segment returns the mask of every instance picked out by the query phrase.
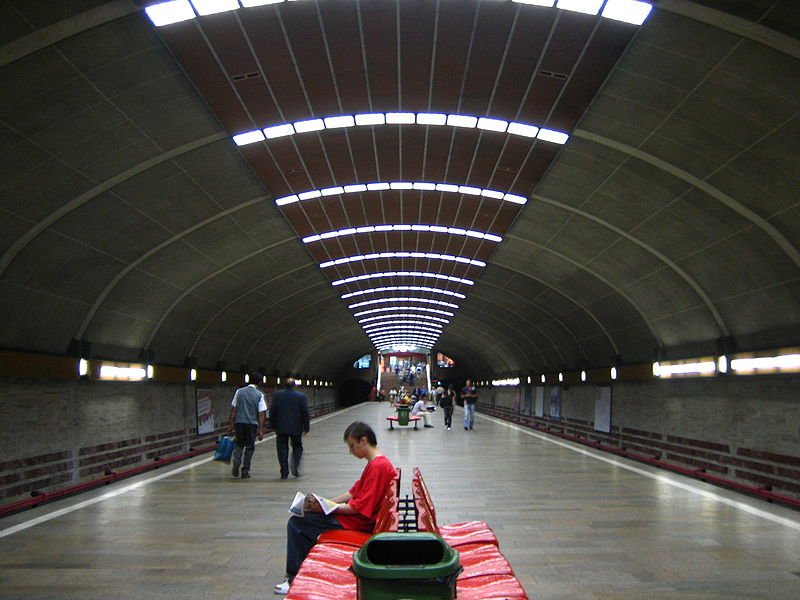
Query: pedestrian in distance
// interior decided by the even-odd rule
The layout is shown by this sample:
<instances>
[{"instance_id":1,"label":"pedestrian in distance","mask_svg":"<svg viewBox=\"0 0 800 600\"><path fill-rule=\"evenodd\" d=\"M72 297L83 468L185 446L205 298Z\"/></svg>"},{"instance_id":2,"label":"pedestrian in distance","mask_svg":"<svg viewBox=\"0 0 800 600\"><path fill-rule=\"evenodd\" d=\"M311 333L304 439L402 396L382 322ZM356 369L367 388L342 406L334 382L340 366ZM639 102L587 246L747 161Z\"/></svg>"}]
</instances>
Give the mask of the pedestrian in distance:
<instances>
[{"instance_id":1,"label":"pedestrian in distance","mask_svg":"<svg viewBox=\"0 0 800 600\"><path fill-rule=\"evenodd\" d=\"M281 479L287 480L290 470L295 477L300 477L300 465L303 453L303 446L302 437L310 431L310 417L307 399L304 394L296 390L296 381L292 378L287 378L282 389L273 396L270 412L271 423L276 435L276 447ZM291 442L291 465L289 454L289 446Z\"/></svg>"},{"instance_id":2,"label":"pedestrian in distance","mask_svg":"<svg viewBox=\"0 0 800 600\"><path fill-rule=\"evenodd\" d=\"M464 404L464 430L472 430L474 426L475 408L478 398L477 389L472 383L472 379L467 379L465 386L461 389L461 394Z\"/></svg>"},{"instance_id":3,"label":"pedestrian in distance","mask_svg":"<svg viewBox=\"0 0 800 600\"><path fill-rule=\"evenodd\" d=\"M261 374L252 372L249 376L249 384L236 390L231 403L231 409L229 417L229 434L233 433L235 437L235 446L232 457L232 476L238 478L249 479L252 458L254 453L256 437L259 441L263 439L267 406L263 395L256 385L261 381Z\"/></svg>"},{"instance_id":4,"label":"pedestrian in distance","mask_svg":"<svg viewBox=\"0 0 800 600\"><path fill-rule=\"evenodd\" d=\"M448 431L451 431L453 410L456 399L456 394L454 386L451 384L445 392L440 395L439 406L443 409L445 426Z\"/></svg>"}]
</instances>

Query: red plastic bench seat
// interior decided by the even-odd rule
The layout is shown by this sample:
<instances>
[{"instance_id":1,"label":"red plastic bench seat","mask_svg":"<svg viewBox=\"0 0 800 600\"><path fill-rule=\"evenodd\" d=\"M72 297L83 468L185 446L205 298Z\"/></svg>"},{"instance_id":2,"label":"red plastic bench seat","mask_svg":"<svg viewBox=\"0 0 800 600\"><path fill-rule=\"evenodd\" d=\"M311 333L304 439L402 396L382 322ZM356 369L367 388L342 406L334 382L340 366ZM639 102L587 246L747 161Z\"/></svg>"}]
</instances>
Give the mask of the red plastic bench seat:
<instances>
[{"instance_id":1,"label":"red plastic bench seat","mask_svg":"<svg viewBox=\"0 0 800 600\"><path fill-rule=\"evenodd\" d=\"M409 424L413 422L414 424L414 429L418 429L417 423L422 419L418 416L411 416L411 414L408 418ZM386 418L390 425L390 429L393 429L393 423L398 422L398 418L395 414L387 417Z\"/></svg>"}]
</instances>

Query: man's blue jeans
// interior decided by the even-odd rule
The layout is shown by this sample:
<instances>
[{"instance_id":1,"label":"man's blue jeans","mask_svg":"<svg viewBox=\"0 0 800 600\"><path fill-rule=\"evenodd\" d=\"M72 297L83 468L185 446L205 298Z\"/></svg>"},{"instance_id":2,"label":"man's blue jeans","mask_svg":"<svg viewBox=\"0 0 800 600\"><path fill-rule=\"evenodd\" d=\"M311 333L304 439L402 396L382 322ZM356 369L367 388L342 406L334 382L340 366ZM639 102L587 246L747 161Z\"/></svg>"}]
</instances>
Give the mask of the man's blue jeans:
<instances>
[{"instance_id":1,"label":"man's blue jeans","mask_svg":"<svg viewBox=\"0 0 800 600\"><path fill-rule=\"evenodd\" d=\"M475 403L468 403L464 402L464 428L472 429L474 424L475 410Z\"/></svg>"},{"instance_id":2,"label":"man's blue jeans","mask_svg":"<svg viewBox=\"0 0 800 600\"><path fill-rule=\"evenodd\" d=\"M343 528L332 515L326 515L322 513L306 512L304 517L290 517L287 524L287 541L286 574L290 582L295 577L302 563L316 542L319 535L325 531Z\"/></svg>"}]
</instances>

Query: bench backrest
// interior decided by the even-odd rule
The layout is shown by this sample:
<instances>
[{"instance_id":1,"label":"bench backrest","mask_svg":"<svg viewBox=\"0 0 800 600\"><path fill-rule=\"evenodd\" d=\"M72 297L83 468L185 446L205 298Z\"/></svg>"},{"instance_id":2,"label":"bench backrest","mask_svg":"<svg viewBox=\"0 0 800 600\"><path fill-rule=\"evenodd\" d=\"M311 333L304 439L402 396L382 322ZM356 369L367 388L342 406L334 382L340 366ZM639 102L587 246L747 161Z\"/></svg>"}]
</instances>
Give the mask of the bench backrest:
<instances>
[{"instance_id":1,"label":"bench backrest","mask_svg":"<svg viewBox=\"0 0 800 600\"><path fill-rule=\"evenodd\" d=\"M418 467L415 467L412 482L412 489L415 505L417 509L417 526L419 531L429 531L438 533L439 530L436 518L435 509L429 492L420 471Z\"/></svg>"},{"instance_id":2,"label":"bench backrest","mask_svg":"<svg viewBox=\"0 0 800 600\"><path fill-rule=\"evenodd\" d=\"M400 468L395 468L396 473L394 478L390 481L386 491L381 501L374 528L372 533L390 532L394 532L398 531L399 525L399 489L401 473Z\"/></svg>"}]
</instances>

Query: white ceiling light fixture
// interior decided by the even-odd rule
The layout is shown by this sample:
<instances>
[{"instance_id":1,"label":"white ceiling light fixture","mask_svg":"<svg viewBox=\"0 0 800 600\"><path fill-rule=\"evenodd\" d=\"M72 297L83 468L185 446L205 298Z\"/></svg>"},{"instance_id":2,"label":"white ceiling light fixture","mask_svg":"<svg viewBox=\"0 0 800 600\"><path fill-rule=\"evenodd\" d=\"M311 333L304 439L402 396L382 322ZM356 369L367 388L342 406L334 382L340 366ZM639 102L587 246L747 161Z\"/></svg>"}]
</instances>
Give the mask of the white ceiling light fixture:
<instances>
[{"instance_id":1,"label":"white ceiling light fixture","mask_svg":"<svg viewBox=\"0 0 800 600\"><path fill-rule=\"evenodd\" d=\"M239 5L237 0L191 0L192 3L199 15L204 16L239 9Z\"/></svg>"},{"instance_id":2,"label":"white ceiling light fixture","mask_svg":"<svg viewBox=\"0 0 800 600\"><path fill-rule=\"evenodd\" d=\"M196 14L187 0L173 0L168 2L148 6L144 9L154 26L163 26L196 18Z\"/></svg>"},{"instance_id":3,"label":"white ceiling light fixture","mask_svg":"<svg viewBox=\"0 0 800 600\"><path fill-rule=\"evenodd\" d=\"M354 313L354 317L357 317L369 314L374 314L389 311L403 310L404 311L412 311L429 312L435 314L440 314L446 316L453 317L455 313L427 307L407 306L401 306L399 307L387 307L367 310Z\"/></svg>"},{"instance_id":4,"label":"white ceiling light fixture","mask_svg":"<svg viewBox=\"0 0 800 600\"><path fill-rule=\"evenodd\" d=\"M652 6L649 2L645 2L637 0L608 0L605 7L602 12L603 17L636 25L641 25L647 18L652 10Z\"/></svg>"},{"instance_id":5,"label":"white ceiling light fixture","mask_svg":"<svg viewBox=\"0 0 800 600\"><path fill-rule=\"evenodd\" d=\"M494 242L502 242L502 237L497 235L475 230L466 230L454 227L435 226L420 224L416 225L398 224L388 224L365 227L351 228L331 231L304 237L303 242L307 244L322 240L349 235L389 231L414 231L440 233L462 236L467 236ZM528 200L523 197L507 194L504 198L512 202L524 204ZM325 196L326 190L321 190L321 195Z\"/></svg>"},{"instance_id":6,"label":"white ceiling light fixture","mask_svg":"<svg viewBox=\"0 0 800 600\"><path fill-rule=\"evenodd\" d=\"M535 138L539 130L539 128L535 126L522 123L513 122L508 124L507 133L517 135L530 138Z\"/></svg>"},{"instance_id":7,"label":"white ceiling light fixture","mask_svg":"<svg viewBox=\"0 0 800 600\"><path fill-rule=\"evenodd\" d=\"M355 126L355 121L353 115L343 115L339 116L328 117L324 118L324 123L326 128L330 129L351 127Z\"/></svg>"},{"instance_id":8,"label":"white ceiling light fixture","mask_svg":"<svg viewBox=\"0 0 800 600\"><path fill-rule=\"evenodd\" d=\"M477 122L477 128L484 130L505 133L509 125L508 121L484 117L480 117Z\"/></svg>"},{"instance_id":9,"label":"white ceiling light fixture","mask_svg":"<svg viewBox=\"0 0 800 600\"><path fill-rule=\"evenodd\" d=\"M467 279L436 273L416 271L392 271L388 272L383 272L366 274L333 281L331 286L335 286L364 280L394 277L415 277L432 278L446 281L450 281L467 285L474 285L474 281Z\"/></svg>"},{"instance_id":10,"label":"white ceiling light fixture","mask_svg":"<svg viewBox=\"0 0 800 600\"><path fill-rule=\"evenodd\" d=\"M401 303L410 302L422 304L428 304L457 309L461 307L457 304L424 298L410 297L401 297L399 298L383 298L359 302L348 306L349 309L359 308L359 307L390 302L397 302Z\"/></svg>"},{"instance_id":11,"label":"white ceiling light fixture","mask_svg":"<svg viewBox=\"0 0 800 600\"><path fill-rule=\"evenodd\" d=\"M486 262L459 256L435 253L419 252L383 252L364 255L359 255L339 258L334 260L324 262L320 264L320 268L327 268L333 266L355 262L392 258L414 258L438 260L461 263L479 267L486 267Z\"/></svg>"},{"instance_id":12,"label":"white ceiling light fixture","mask_svg":"<svg viewBox=\"0 0 800 600\"><path fill-rule=\"evenodd\" d=\"M398 319L418 319L434 321L434 322L446 324L450 323L449 320L437 317L422 314L404 313L392 313L390 312L386 314L370 317L358 320L358 324L363 324L373 322L382 321L387 319L391 320Z\"/></svg>"},{"instance_id":13,"label":"white ceiling light fixture","mask_svg":"<svg viewBox=\"0 0 800 600\"><path fill-rule=\"evenodd\" d=\"M424 125L442 126L447 123L447 115L440 113L417 113L416 120L417 124Z\"/></svg>"},{"instance_id":14,"label":"white ceiling light fixture","mask_svg":"<svg viewBox=\"0 0 800 600\"><path fill-rule=\"evenodd\" d=\"M297 133L303 133L317 131L325 129L325 122L321 119L311 119L309 120L299 121L294 123L294 128Z\"/></svg>"},{"instance_id":15,"label":"white ceiling light fixture","mask_svg":"<svg viewBox=\"0 0 800 600\"><path fill-rule=\"evenodd\" d=\"M277 126L268 127L263 130L264 136L268 139L273 139L290 135L292 135L295 133L295 129L292 124L282 124Z\"/></svg>"},{"instance_id":16,"label":"white ceiling light fixture","mask_svg":"<svg viewBox=\"0 0 800 600\"><path fill-rule=\"evenodd\" d=\"M251 131L238 134L233 136L234 143L238 146L242 146L247 145L261 141L264 141L266 135L260 130L255 130Z\"/></svg>"},{"instance_id":17,"label":"white ceiling light fixture","mask_svg":"<svg viewBox=\"0 0 800 600\"><path fill-rule=\"evenodd\" d=\"M531 5L546 7L551 7L555 4L555 0L513 0L513 2Z\"/></svg>"},{"instance_id":18,"label":"white ceiling light fixture","mask_svg":"<svg viewBox=\"0 0 800 600\"><path fill-rule=\"evenodd\" d=\"M450 126L456 127L469 128L475 128L478 120L475 116L452 114L447 115L446 124Z\"/></svg>"},{"instance_id":19,"label":"white ceiling light fixture","mask_svg":"<svg viewBox=\"0 0 800 600\"><path fill-rule=\"evenodd\" d=\"M396 182L372 182L365 184L352 184L341 186L345 194L369 191L405 190L436 191L451 193L461 193L467 195L478 195L489 198L504 200L514 198L513 202L518 203L521 197L502 191L448 183L419 182L400 181ZM323 195L319 189L320 195L308 196L309 191L282 197L275 200L276 204L281 206L307 198L315 198ZM327 190L340 190L339 186L332 188L323 188Z\"/></svg>"},{"instance_id":20,"label":"white ceiling light fixture","mask_svg":"<svg viewBox=\"0 0 800 600\"><path fill-rule=\"evenodd\" d=\"M385 119L387 124L414 124L416 119L415 113L411 112L397 112L393 113L385 113Z\"/></svg>"},{"instance_id":21,"label":"white ceiling light fixture","mask_svg":"<svg viewBox=\"0 0 800 600\"><path fill-rule=\"evenodd\" d=\"M558 0L557 4L557 8L570 11L593 15L597 15L604 0Z\"/></svg>"},{"instance_id":22,"label":"white ceiling light fixture","mask_svg":"<svg viewBox=\"0 0 800 600\"><path fill-rule=\"evenodd\" d=\"M386 118L384 113L365 113L361 114L355 114L355 124L359 126L382 125L386 123Z\"/></svg>"},{"instance_id":23,"label":"white ceiling light fixture","mask_svg":"<svg viewBox=\"0 0 800 600\"><path fill-rule=\"evenodd\" d=\"M465 295L460 293L442 289L422 286L387 286L385 287L371 288L352 292L342 295L341 298L345 299L362 295L376 293L381 293L399 291L414 291L439 294L455 297L461 299L465 299Z\"/></svg>"},{"instance_id":24,"label":"white ceiling light fixture","mask_svg":"<svg viewBox=\"0 0 800 600\"><path fill-rule=\"evenodd\" d=\"M567 134L558 131L547 129L540 129L537 135L538 139L549 142L562 145L568 141L569 137Z\"/></svg>"}]
</instances>

